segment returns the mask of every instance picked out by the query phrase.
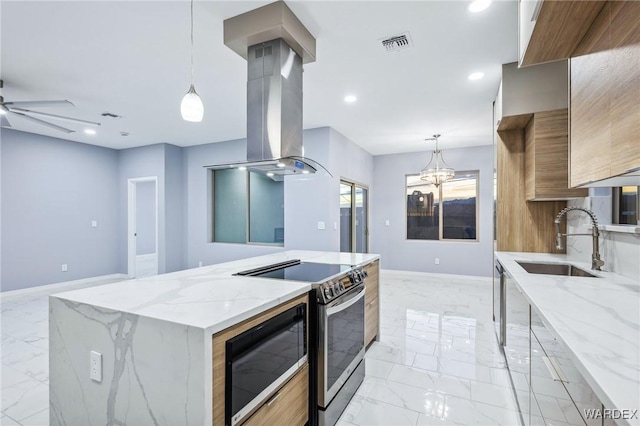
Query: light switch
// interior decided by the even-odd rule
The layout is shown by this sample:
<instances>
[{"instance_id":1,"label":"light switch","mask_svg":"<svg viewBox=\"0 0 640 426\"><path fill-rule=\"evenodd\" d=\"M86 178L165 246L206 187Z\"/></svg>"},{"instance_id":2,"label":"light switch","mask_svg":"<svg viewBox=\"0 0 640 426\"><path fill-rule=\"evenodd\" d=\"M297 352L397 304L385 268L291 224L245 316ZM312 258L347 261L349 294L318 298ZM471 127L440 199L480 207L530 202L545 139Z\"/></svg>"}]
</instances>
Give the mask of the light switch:
<instances>
[{"instance_id":1,"label":"light switch","mask_svg":"<svg viewBox=\"0 0 640 426\"><path fill-rule=\"evenodd\" d=\"M390 226L390 220L386 219L388 220L385 220L385 224L386 226Z\"/></svg>"},{"instance_id":2,"label":"light switch","mask_svg":"<svg viewBox=\"0 0 640 426\"><path fill-rule=\"evenodd\" d=\"M97 221L93 220L92 222L91 220L91 227L96 228L98 225Z\"/></svg>"},{"instance_id":3,"label":"light switch","mask_svg":"<svg viewBox=\"0 0 640 426\"><path fill-rule=\"evenodd\" d=\"M317 229L320 230L325 230L326 226L325 228L325 222L321 221L320 221L318 222L317 223Z\"/></svg>"}]
</instances>

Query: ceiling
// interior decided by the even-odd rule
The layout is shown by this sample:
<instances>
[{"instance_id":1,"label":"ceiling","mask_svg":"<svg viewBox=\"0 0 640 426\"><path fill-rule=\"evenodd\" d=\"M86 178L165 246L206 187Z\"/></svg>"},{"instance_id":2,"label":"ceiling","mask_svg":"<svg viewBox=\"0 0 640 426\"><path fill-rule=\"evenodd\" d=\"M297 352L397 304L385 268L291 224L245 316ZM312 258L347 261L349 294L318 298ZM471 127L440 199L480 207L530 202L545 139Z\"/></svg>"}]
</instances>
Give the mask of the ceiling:
<instances>
[{"instance_id":1,"label":"ceiling","mask_svg":"<svg viewBox=\"0 0 640 426\"><path fill-rule=\"evenodd\" d=\"M197 1L194 6L195 86L205 105L205 118L200 124L181 120L179 104L190 83L189 35L189 1L1 1L1 23L1 75L5 101L68 99L76 105L37 110L103 123L94 136L84 134L80 125L54 122L78 130L69 135L15 118L10 121L15 129L118 149L158 143L186 146L244 138L246 134L246 61L223 45L222 20L270 3L266 1ZM434 144L423 139L439 132L442 149L492 143L492 103L500 82L501 64L517 60L517 1L494 1L487 10L477 13L468 12L469 1L287 1L291 9L317 39L317 61L304 66L304 129L331 126L374 155L430 150ZM390 54L381 47L381 39L408 31L414 47ZM485 78L471 82L466 76L475 71L485 72ZM343 100L346 94L355 94L359 100L349 105ZM121 118L101 117L102 112L117 113Z\"/></svg>"}]
</instances>

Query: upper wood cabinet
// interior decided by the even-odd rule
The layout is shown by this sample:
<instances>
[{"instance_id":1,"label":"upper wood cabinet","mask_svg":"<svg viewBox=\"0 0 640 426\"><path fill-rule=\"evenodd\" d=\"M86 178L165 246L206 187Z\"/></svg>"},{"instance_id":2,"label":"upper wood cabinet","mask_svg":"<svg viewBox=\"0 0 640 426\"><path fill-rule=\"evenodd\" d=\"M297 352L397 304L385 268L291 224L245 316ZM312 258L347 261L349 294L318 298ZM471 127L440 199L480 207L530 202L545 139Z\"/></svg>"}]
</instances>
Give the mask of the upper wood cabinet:
<instances>
[{"instance_id":1,"label":"upper wood cabinet","mask_svg":"<svg viewBox=\"0 0 640 426\"><path fill-rule=\"evenodd\" d=\"M607 1L584 1L578 0L568 1L540 0L519 0L519 66L526 66L569 58L583 38Z\"/></svg>"},{"instance_id":2,"label":"upper wood cabinet","mask_svg":"<svg viewBox=\"0 0 640 426\"><path fill-rule=\"evenodd\" d=\"M604 180L640 169L640 24L640 2L612 1L605 5L571 58L570 74L570 183L572 187L587 185Z\"/></svg>"},{"instance_id":3,"label":"upper wood cabinet","mask_svg":"<svg viewBox=\"0 0 640 426\"><path fill-rule=\"evenodd\" d=\"M563 108L558 110L535 113L525 127L525 185L527 201L560 200L588 196L588 189L570 189L568 175L569 154L568 149L568 110Z\"/></svg>"}]
</instances>

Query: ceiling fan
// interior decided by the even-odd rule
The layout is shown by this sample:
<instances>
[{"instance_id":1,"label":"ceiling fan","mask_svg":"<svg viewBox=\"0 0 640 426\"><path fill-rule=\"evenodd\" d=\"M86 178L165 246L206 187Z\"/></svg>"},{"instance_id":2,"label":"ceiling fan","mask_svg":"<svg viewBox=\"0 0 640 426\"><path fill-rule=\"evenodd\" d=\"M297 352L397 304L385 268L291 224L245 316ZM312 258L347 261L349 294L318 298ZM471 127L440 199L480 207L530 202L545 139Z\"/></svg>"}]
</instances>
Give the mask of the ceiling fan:
<instances>
[{"instance_id":1,"label":"ceiling fan","mask_svg":"<svg viewBox=\"0 0 640 426\"><path fill-rule=\"evenodd\" d=\"M35 117L34 116L80 124L100 126L100 123L47 113L32 110L29 108L52 107L66 105L75 106L72 102L65 100L37 101L28 101L6 102L0 94L0 127L12 127L9 118L17 116L28 121L60 131L68 134L76 131L63 127ZM3 81L0 79L0 88L3 88Z\"/></svg>"}]
</instances>

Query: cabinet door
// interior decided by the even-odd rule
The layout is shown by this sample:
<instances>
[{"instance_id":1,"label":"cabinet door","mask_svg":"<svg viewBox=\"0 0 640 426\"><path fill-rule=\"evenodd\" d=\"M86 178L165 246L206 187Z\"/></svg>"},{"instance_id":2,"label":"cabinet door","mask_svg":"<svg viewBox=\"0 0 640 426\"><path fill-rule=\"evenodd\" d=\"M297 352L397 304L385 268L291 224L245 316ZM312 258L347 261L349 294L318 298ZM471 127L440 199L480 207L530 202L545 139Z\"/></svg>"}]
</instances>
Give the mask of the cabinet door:
<instances>
[{"instance_id":1,"label":"cabinet door","mask_svg":"<svg viewBox=\"0 0 640 426\"><path fill-rule=\"evenodd\" d=\"M309 380L308 371L308 364L305 364L303 368L288 382L277 392L243 424L246 426L267 426L279 424L290 426L301 426L306 424L308 420L308 384Z\"/></svg>"},{"instance_id":2,"label":"cabinet door","mask_svg":"<svg viewBox=\"0 0 640 426\"><path fill-rule=\"evenodd\" d=\"M572 425L586 425L593 426L602 424L602 420L586 419L586 410L602 408L602 404L578 371L561 342L552 335L541 320L536 311L532 309L531 316L532 341L531 376L531 384L532 394L536 399L545 420L565 422Z\"/></svg>"},{"instance_id":3,"label":"cabinet door","mask_svg":"<svg viewBox=\"0 0 640 426\"><path fill-rule=\"evenodd\" d=\"M506 308L506 325L505 356L513 383L521 382L523 376L528 383L530 372L530 353L529 304L515 284L514 280L507 274L505 274ZM516 386L514 391L524 426L530 425L530 416L531 412L528 386Z\"/></svg>"},{"instance_id":4,"label":"cabinet door","mask_svg":"<svg viewBox=\"0 0 640 426\"><path fill-rule=\"evenodd\" d=\"M378 334L379 326L379 262L377 260L365 266L364 270L369 274L365 280L365 346L368 346Z\"/></svg>"},{"instance_id":5,"label":"cabinet door","mask_svg":"<svg viewBox=\"0 0 640 426\"><path fill-rule=\"evenodd\" d=\"M610 86L611 153L611 176L619 175L640 167L640 24L640 2L634 1L616 1L611 3L611 41L613 49L611 53L611 78L614 83Z\"/></svg>"},{"instance_id":6,"label":"cabinet door","mask_svg":"<svg viewBox=\"0 0 640 426\"><path fill-rule=\"evenodd\" d=\"M560 422L580 426L585 426L584 422L563 384L562 370L557 367L555 358L546 354L535 332L532 332L531 341L531 390L532 402L538 405L541 415L541 419L535 419L534 423L543 424L547 423Z\"/></svg>"},{"instance_id":7,"label":"cabinet door","mask_svg":"<svg viewBox=\"0 0 640 426\"><path fill-rule=\"evenodd\" d=\"M570 126L570 181L572 187L592 181L609 178L611 158L610 150L611 130L609 122L611 74L610 70L611 44L611 36L609 28L610 5L607 3L589 31L574 53L570 63L570 103L571 107Z\"/></svg>"}]
</instances>

